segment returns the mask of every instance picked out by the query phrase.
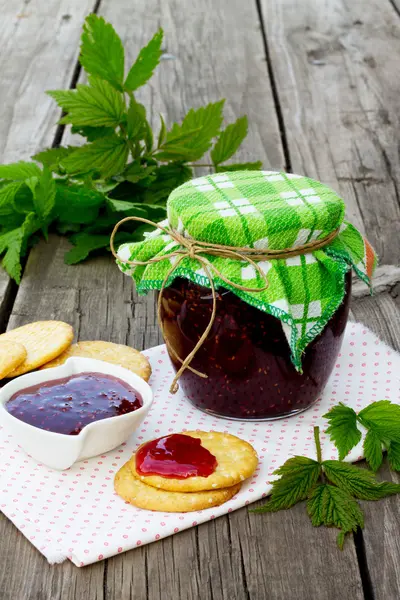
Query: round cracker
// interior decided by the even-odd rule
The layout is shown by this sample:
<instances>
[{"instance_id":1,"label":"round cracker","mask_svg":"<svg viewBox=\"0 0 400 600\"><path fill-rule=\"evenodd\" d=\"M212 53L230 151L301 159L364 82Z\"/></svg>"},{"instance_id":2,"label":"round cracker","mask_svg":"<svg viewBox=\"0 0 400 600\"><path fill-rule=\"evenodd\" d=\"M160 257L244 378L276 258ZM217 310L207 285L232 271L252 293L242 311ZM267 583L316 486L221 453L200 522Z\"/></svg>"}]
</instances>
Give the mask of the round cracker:
<instances>
[{"instance_id":1,"label":"round cracker","mask_svg":"<svg viewBox=\"0 0 400 600\"><path fill-rule=\"evenodd\" d=\"M7 341L17 342L23 345L26 349L27 354L25 360L18 367L8 374L9 377L13 377L18 376L37 368L62 353L71 343L73 339L73 329L69 324L58 321L37 321L7 332L0 336L0 342Z\"/></svg>"},{"instance_id":2,"label":"round cracker","mask_svg":"<svg viewBox=\"0 0 400 600\"><path fill-rule=\"evenodd\" d=\"M190 431L182 434L201 439L201 444L216 457L218 465L215 471L208 477L193 476L183 479L168 478L156 475L140 475L136 469L136 454L130 459L129 463L133 476L147 484L156 488L173 492L197 492L207 490L215 490L232 486L243 481L252 475L258 465L258 458L255 449L247 442L231 434L219 432L212 432Z\"/></svg>"},{"instance_id":3,"label":"round cracker","mask_svg":"<svg viewBox=\"0 0 400 600\"><path fill-rule=\"evenodd\" d=\"M27 354L25 347L21 344L17 342L9 341L0 341L0 379L4 378L23 362L25 361Z\"/></svg>"},{"instance_id":4,"label":"round cracker","mask_svg":"<svg viewBox=\"0 0 400 600\"><path fill-rule=\"evenodd\" d=\"M116 493L126 501L140 508L149 510L167 512L189 512L196 511L221 505L232 498L240 490L241 484L238 484L229 488L210 491L187 493L172 492L154 488L143 483L132 475L128 462L116 473L114 484Z\"/></svg>"},{"instance_id":5,"label":"round cracker","mask_svg":"<svg viewBox=\"0 0 400 600\"><path fill-rule=\"evenodd\" d=\"M42 369L50 368L58 366L62 364L70 357L74 356L91 358L100 360L121 366L131 371L147 381L149 380L151 373L151 368L148 359L140 352L128 346L104 341L81 341L72 345L68 349L55 359L48 363L43 365Z\"/></svg>"}]
</instances>

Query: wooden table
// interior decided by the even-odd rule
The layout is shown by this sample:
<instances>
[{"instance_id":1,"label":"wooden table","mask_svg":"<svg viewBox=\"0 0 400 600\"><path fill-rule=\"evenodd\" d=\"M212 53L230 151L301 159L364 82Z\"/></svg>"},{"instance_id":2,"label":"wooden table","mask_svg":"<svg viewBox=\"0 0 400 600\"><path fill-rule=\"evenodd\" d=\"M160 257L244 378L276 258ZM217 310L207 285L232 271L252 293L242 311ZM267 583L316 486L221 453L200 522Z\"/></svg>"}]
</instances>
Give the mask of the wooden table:
<instances>
[{"instance_id":1,"label":"wooden table","mask_svg":"<svg viewBox=\"0 0 400 600\"><path fill-rule=\"evenodd\" d=\"M400 0L196 0L5 0L0 0L0 162L23 160L49 144L68 143L69 133L56 123L59 115L55 104L43 91L74 86L82 77L77 62L79 36L84 17L93 10L112 22L122 37L130 60L161 24L165 31L165 56L152 83L141 91L141 99L149 107L154 123L160 111L169 123L182 117L188 109L226 96L226 113L229 121L247 113L251 132L239 157L240 161L262 159L265 166L307 174L333 187L346 199L349 219L366 233L380 255L376 297L366 297L363 286L356 284L351 312L393 346L400 348L400 269L396 266L400 252L400 168L398 142L400 107ZM348 540L342 553L335 548L336 531L312 528L303 506L261 518L245 509L81 570L68 562L52 567L3 515L0 519L0 600L221 600L347 600L397 600L400 596L400 498L394 497L378 503L365 503L366 529ZM160 342L152 296L137 299L131 281L119 272L110 257L96 258L76 267L64 266L63 255L68 246L67 240L51 236L49 243L40 242L30 253L19 289L0 272L0 326L3 331L37 319L61 319L73 324L78 338L109 340L145 349ZM385 467L383 476L398 481Z\"/></svg>"}]
</instances>

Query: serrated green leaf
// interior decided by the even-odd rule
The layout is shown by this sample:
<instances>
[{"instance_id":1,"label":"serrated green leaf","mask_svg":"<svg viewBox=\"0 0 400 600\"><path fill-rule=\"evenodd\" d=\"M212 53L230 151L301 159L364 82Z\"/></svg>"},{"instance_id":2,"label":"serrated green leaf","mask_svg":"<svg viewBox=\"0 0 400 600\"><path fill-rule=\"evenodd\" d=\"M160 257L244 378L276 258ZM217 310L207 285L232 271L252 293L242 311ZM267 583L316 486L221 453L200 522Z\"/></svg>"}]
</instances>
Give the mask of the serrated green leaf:
<instances>
[{"instance_id":1,"label":"serrated green leaf","mask_svg":"<svg viewBox=\"0 0 400 600\"><path fill-rule=\"evenodd\" d=\"M229 172L241 170L259 170L263 167L262 161L255 161L257 162L239 163L227 165L219 165L215 168L217 173Z\"/></svg>"},{"instance_id":2,"label":"serrated green leaf","mask_svg":"<svg viewBox=\"0 0 400 600\"><path fill-rule=\"evenodd\" d=\"M133 162L126 168L122 175L126 180L132 183L136 183L143 179L147 178L155 172L157 168L156 166L151 166L147 167L143 165L138 162Z\"/></svg>"},{"instance_id":3,"label":"serrated green leaf","mask_svg":"<svg viewBox=\"0 0 400 600\"><path fill-rule=\"evenodd\" d=\"M53 171L57 170L60 162L63 159L70 154L76 149L70 146L68 147L50 148L44 151L38 153L32 156L33 159L47 167Z\"/></svg>"},{"instance_id":4,"label":"serrated green leaf","mask_svg":"<svg viewBox=\"0 0 400 600\"><path fill-rule=\"evenodd\" d=\"M263 506L252 511L256 513L273 512L289 508L295 504L307 498L310 491L317 482L321 472L321 467L319 463L311 459L304 457L295 457L285 462L275 473L282 475L280 479L273 482L272 492L270 500Z\"/></svg>"},{"instance_id":5,"label":"serrated green leaf","mask_svg":"<svg viewBox=\"0 0 400 600\"><path fill-rule=\"evenodd\" d=\"M173 137L170 136L168 140L163 144L162 149L167 149L172 146L173 147L179 147L183 143L192 138L201 131L201 127L181 132L180 134Z\"/></svg>"},{"instance_id":6,"label":"serrated green leaf","mask_svg":"<svg viewBox=\"0 0 400 600\"><path fill-rule=\"evenodd\" d=\"M375 433L384 444L385 440L390 441L400 442L400 405L394 404L387 400L381 400L371 404L358 413L358 421L368 429L373 429Z\"/></svg>"},{"instance_id":7,"label":"serrated green leaf","mask_svg":"<svg viewBox=\"0 0 400 600\"><path fill-rule=\"evenodd\" d=\"M21 260L26 250L26 245L28 238L40 228L40 223L36 218L35 213L29 213L26 217L21 226L6 233L0 235L0 255L5 252L2 262L3 267L12 279L13 278L18 284L20 283L22 267Z\"/></svg>"},{"instance_id":8,"label":"serrated green leaf","mask_svg":"<svg viewBox=\"0 0 400 600\"><path fill-rule=\"evenodd\" d=\"M378 482L374 473L366 469L359 468L352 464L332 460L328 460L323 462L324 471L327 478L334 484L357 498L365 500L377 500L392 494L400 493L400 485L387 482Z\"/></svg>"},{"instance_id":9,"label":"serrated green leaf","mask_svg":"<svg viewBox=\"0 0 400 600\"><path fill-rule=\"evenodd\" d=\"M59 122L63 124L72 124L76 127L88 126L101 127L117 127L120 123L123 117L125 109L125 104L123 94L115 89L106 81L90 77L89 79L90 85L78 84L75 90L64 90L46 91L67 114Z\"/></svg>"},{"instance_id":10,"label":"serrated green leaf","mask_svg":"<svg viewBox=\"0 0 400 600\"><path fill-rule=\"evenodd\" d=\"M90 170L95 170L99 171L103 178L110 177L123 171L128 157L128 147L125 140L115 134L111 136L105 137L80 147L62 161L62 164L68 173L84 173Z\"/></svg>"},{"instance_id":11,"label":"serrated green leaf","mask_svg":"<svg viewBox=\"0 0 400 600\"><path fill-rule=\"evenodd\" d=\"M146 112L145 108L142 104L137 102L133 97L131 99L127 115L127 129L128 135L131 140L139 140L143 139L144 133L144 127L146 120Z\"/></svg>"},{"instance_id":12,"label":"serrated green leaf","mask_svg":"<svg viewBox=\"0 0 400 600\"><path fill-rule=\"evenodd\" d=\"M215 103L211 103L205 107L190 110L183 120L181 125L175 123L167 135L167 143L175 139L189 131L199 129L199 131L183 143L179 145L183 154L183 148L187 151L183 156L183 160L196 160L202 157L204 153L208 151L211 146L213 140L219 133L223 118L223 112L224 100ZM171 147L167 147L170 154L171 154ZM169 160L169 158L164 158L161 160Z\"/></svg>"},{"instance_id":13,"label":"serrated green leaf","mask_svg":"<svg viewBox=\"0 0 400 600\"><path fill-rule=\"evenodd\" d=\"M364 450L364 455L370 467L373 471L377 471L382 463L383 456L382 449L382 445L380 440L373 430L369 430L366 435L363 446Z\"/></svg>"},{"instance_id":14,"label":"serrated green leaf","mask_svg":"<svg viewBox=\"0 0 400 600\"><path fill-rule=\"evenodd\" d=\"M326 431L338 450L339 454L339 459L343 460L348 453L360 442L362 436L357 427L357 415L353 409L340 403L336 406L335 406L327 413L323 417L327 419L330 424Z\"/></svg>"},{"instance_id":15,"label":"serrated green leaf","mask_svg":"<svg viewBox=\"0 0 400 600\"><path fill-rule=\"evenodd\" d=\"M46 221L54 207L55 202L56 188L55 183L50 170L46 167L44 167L43 172L36 185L33 192L33 203L37 214L42 222Z\"/></svg>"},{"instance_id":16,"label":"serrated green leaf","mask_svg":"<svg viewBox=\"0 0 400 600\"><path fill-rule=\"evenodd\" d=\"M16 195L22 184L22 182L12 182L0 188L0 217L8 216L13 214L15 212L14 199Z\"/></svg>"},{"instance_id":17,"label":"serrated green leaf","mask_svg":"<svg viewBox=\"0 0 400 600\"><path fill-rule=\"evenodd\" d=\"M80 135L86 138L90 142L112 135L114 132L114 127L98 127L84 126L80 127L72 126L71 129L71 133ZM76 148L71 147L71 151L74 151Z\"/></svg>"},{"instance_id":18,"label":"serrated green leaf","mask_svg":"<svg viewBox=\"0 0 400 600\"><path fill-rule=\"evenodd\" d=\"M110 235L99 235L84 233L78 233L70 238L74 245L75 246L64 255L64 262L69 265L77 264L86 258L94 251L109 248L110 239ZM114 243L119 244L129 240L132 237L130 233L117 233Z\"/></svg>"},{"instance_id":19,"label":"serrated green leaf","mask_svg":"<svg viewBox=\"0 0 400 600\"><path fill-rule=\"evenodd\" d=\"M148 214L141 204L130 202L123 200L119 200L108 198L107 201L107 206L114 212L123 213L123 216L136 216L140 217L147 218Z\"/></svg>"},{"instance_id":20,"label":"serrated green leaf","mask_svg":"<svg viewBox=\"0 0 400 600\"><path fill-rule=\"evenodd\" d=\"M192 178L193 172L191 168L181 163L175 163L173 162L167 165L163 165L157 169L155 179L144 193L143 196L143 201L148 204L161 203L166 201L171 191L180 185Z\"/></svg>"},{"instance_id":21,"label":"serrated green leaf","mask_svg":"<svg viewBox=\"0 0 400 600\"><path fill-rule=\"evenodd\" d=\"M34 176L39 177L41 173L40 168L36 164L32 162L28 162L20 161L20 162L3 165L0 165L0 179L7 179L17 181L22 181L26 179Z\"/></svg>"},{"instance_id":22,"label":"serrated green leaf","mask_svg":"<svg viewBox=\"0 0 400 600\"><path fill-rule=\"evenodd\" d=\"M125 90L130 91L134 91L146 83L151 77L155 68L158 64L162 53L161 48L163 37L163 30L161 28L153 37L146 46L142 48L135 62L132 66L126 78L124 86Z\"/></svg>"},{"instance_id":23,"label":"serrated green leaf","mask_svg":"<svg viewBox=\"0 0 400 600\"><path fill-rule=\"evenodd\" d=\"M57 181L56 186L55 212L58 218L61 222L73 224L88 224L96 221L101 206L105 204L106 198L102 193L79 184Z\"/></svg>"},{"instance_id":24,"label":"serrated green leaf","mask_svg":"<svg viewBox=\"0 0 400 600\"><path fill-rule=\"evenodd\" d=\"M163 117L160 113L160 129L158 137L157 147L160 148L166 137L167 131L166 125Z\"/></svg>"},{"instance_id":25,"label":"serrated green leaf","mask_svg":"<svg viewBox=\"0 0 400 600\"><path fill-rule=\"evenodd\" d=\"M124 49L121 40L111 24L106 22L103 17L92 14L86 18L81 39L80 58L80 62L86 72L107 81L116 89L122 91L123 87L124 71Z\"/></svg>"},{"instance_id":26,"label":"serrated green leaf","mask_svg":"<svg viewBox=\"0 0 400 600\"><path fill-rule=\"evenodd\" d=\"M400 471L400 443L396 442L391 442L388 447L387 451L390 468L395 471Z\"/></svg>"},{"instance_id":27,"label":"serrated green leaf","mask_svg":"<svg viewBox=\"0 0 400 600\"><path fill-rule=\"evenodd\" d=\"M160 161L184 161L195 160L193 157L193 150L189 148L185 148L184 146L174 146L171 144L164 150L157 152L155 156Z\"/></svg>"},{"instance_id":28,"label":"serrated green leaf","mask_svg":"<svg viewBox=\"0 0 400 600\"><path fill-rule=\"evenodd\" d=\"M215 166L227 160L236 153L236 152L247 135L248 131L248 121L246 116L243 116L234 123L227 126L224 131L221 132L215 145L210 154L212 161Z\"/></svg>"},{"instance_id":29,"label":"serrated green leaf","mask_svg":"<svg viewBox=\"0 0 400 600\"><path fill-rule=\"evenodd\" d=\"M359 527L363 528L364 524L364 516L357 502L345 491L330 485L321 483L314 487L307 503L307 511L311 519L313 526L317 527L322 525L335 527L341 530L337 540L339 547L343 547L345 533L356 532Z\"/></svg>"}]
</instances>

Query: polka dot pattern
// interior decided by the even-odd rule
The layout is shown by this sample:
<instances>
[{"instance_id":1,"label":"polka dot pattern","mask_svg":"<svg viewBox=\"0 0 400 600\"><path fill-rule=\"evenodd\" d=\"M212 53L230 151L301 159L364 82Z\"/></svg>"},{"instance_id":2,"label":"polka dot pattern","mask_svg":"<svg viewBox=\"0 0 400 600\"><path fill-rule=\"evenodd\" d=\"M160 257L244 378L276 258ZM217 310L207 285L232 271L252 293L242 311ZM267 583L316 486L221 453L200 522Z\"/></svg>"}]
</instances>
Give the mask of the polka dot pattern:
<instances>
[{"instance_id":1,"label":"polka dot pattern","mask_svg":"<svg viewBox=\"0 0 400 600\"><path fill-rule=\"evenodd\" d=\"M68 558L77 566L83 566L160 539L237 509L267 495L271 490L272 471L293 455L297 454L315 457L312 429L318 423L324 430L328 424L321 416L340 400L358 411L374 400L385 399L400 403L400 355L381 342L365 326L349 323L341 352L338 356L335 368L322 396L308 411L293 417L272 422L244 422L219 419L200 412L187 402L181 390L174 396L169 395L168 388L172 375L172 369L164 345L145 351L152 365L153 373L150 383L154 391L155 399L151 411L139 430L123 445L108 453L76 464L64 472L55 471L37 463L23 452L15 439L0 425L0 509L51 563L60 562ZM260 463L256 472L236 496L222 506L187 514L154 512L139 509L127 504L113 492L113 476L142 441L185 429L217 430L235 434L252 443L258 452ZM337 458L336 450L326 435L322 432L323 455L327 458ZM363 457L361 444L352 451L347 460L355 461Z\"/></svg>"}]
</instances>

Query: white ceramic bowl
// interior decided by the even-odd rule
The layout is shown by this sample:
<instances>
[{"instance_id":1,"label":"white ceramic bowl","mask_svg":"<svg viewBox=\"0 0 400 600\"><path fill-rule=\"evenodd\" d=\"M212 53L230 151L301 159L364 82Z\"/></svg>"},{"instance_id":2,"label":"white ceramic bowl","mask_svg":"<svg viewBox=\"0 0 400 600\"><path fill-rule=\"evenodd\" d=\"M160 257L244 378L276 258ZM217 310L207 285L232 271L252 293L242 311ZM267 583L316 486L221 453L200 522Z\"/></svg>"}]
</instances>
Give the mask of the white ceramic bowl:
<instances>
[{"instance_id":1,"label":"white ceramic bowl","mask_svg":"<svg viewBox=\"0 0 400 600\"><path fill-rule=\"evenodd\" d=\"M31 456L38 461L54 469L63 470L68 468L76 462L110 451L128 439L132 433L137 429L149 411L153 398L152 390L148 384L138 376L125 368L103 361L87 358L71 357L63 365L26 374L16 378L0 389L0 423L15 437L15 441ZM47 381L66 377L85 372L96 372L117 377L133 387L142 396L143 406L135 411L93 422L85 426L78 435L69 435L47 431L21 421L8 412L5 407L6 402L17 392L34 385Z\"/></svg>"}]
</instances>

